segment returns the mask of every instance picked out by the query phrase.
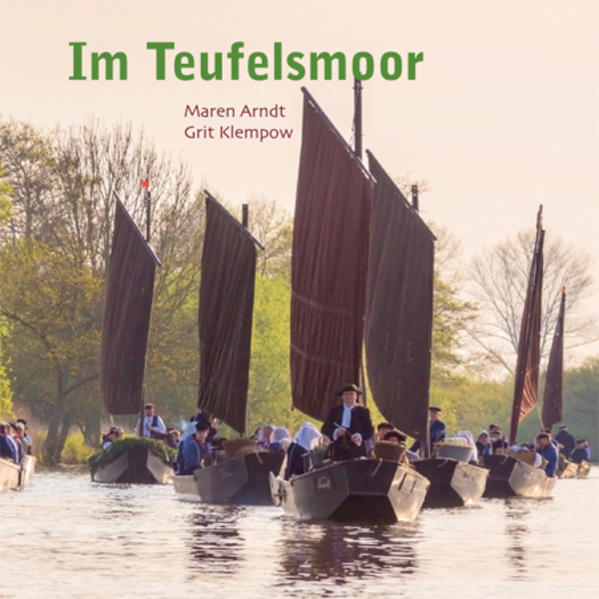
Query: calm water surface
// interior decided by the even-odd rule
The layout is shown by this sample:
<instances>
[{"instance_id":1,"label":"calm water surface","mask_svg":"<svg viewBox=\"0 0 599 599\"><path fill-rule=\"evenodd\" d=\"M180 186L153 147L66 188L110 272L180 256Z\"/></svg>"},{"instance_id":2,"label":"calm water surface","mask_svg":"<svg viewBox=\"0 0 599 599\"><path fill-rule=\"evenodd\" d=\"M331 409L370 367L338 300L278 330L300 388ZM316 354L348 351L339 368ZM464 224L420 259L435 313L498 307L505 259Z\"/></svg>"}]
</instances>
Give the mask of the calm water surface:
<instances>
[{"instance_id":1,"label":"calm water surface","mask_svg":"<svg viewBox=\"0 0 599 599\"><path fill-rule=\"evenodd\" d=\"M109 486L92 483L85 474L37 473L34 485L21 493L0 494L1 551L0 558L0 597L75 597L82 598L139 597L302 597L437 597L466 599L495 596L508 599L556 596L583 598L597 597L599 590L598 524L599 470L596 465L589 480L558 480L551 500L483 500L477 508L422 511L416 523L410 525L360 526L297 523L282 516L278 508L236 508L208 506L180 501L171 486Z\"/></svg>"}]
</instances>

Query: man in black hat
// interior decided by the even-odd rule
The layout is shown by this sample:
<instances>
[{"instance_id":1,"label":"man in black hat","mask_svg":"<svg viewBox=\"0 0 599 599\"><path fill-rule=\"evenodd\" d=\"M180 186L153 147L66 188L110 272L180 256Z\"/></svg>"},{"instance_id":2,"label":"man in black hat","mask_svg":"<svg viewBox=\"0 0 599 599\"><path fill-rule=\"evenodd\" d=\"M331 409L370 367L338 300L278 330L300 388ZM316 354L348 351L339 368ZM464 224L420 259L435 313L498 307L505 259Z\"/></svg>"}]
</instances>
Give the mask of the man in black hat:
<instances>
[{"instance_id":1,"label":"man in black hat","mask_svg":"<svg viewBox=\"0 0 599 599\"><path fill-rule=\"evenodd\" d=\"M330 438L333 442L331 446L331 454L334 460L350 459L367 455L366 443L373 437L374 430L369 411L367 408L358 405L358 396L363 392L354 384L346 384L337 392L337 396L341 398L343 403L332 408L321 429L322 433Z\"/></svg>"},{"instance_id":2,"label":"man in black hat","mask_svg":"<svg viewBox=\"0 0 599 599\"><path fill-rule=\"evenodd\" d=\"M435 445L445 440L446 435L446 428L444 423L440 419L441 408L437 406L429 406L429 429L430 451L432 455ZM420 440L416 440L410 449L410 451L415 452L419 450L421 446Z\"/></svg>"},{"instance_id":3,"label":"man in black hat","mask_svg":"<svg viewBox=\"0 0 599 599\"><path fill-rule=\"evenodd\" d=\"M574 436L569 433L566 425L559 426L559 432L554 436L555 440L561 445L560 452L566 456L570 456L575 446L575 440Z\"/></svg>"}]
</instances>

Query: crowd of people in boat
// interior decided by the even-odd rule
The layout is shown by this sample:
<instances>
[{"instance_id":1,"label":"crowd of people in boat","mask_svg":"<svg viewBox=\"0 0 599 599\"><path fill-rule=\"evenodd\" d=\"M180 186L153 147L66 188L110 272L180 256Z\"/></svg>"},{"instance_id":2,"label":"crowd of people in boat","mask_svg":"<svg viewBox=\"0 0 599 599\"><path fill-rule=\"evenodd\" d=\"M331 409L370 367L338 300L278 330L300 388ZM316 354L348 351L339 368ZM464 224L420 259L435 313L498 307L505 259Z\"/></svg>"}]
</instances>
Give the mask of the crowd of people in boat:
<instances>
[{"instance_id":1,"label":"crowd of people in boat","mask_svg":"<svg viewBox=\"0 0 599 599\"><path fill-rule=\"evenodd\" d=\"M28 432L26 419L20 418L13 422L0 422L0 458L8 461L18 466L22 466L26 455L32 455L32 440Z\"/></svg>"},{"instance_id":2,"label":"crowd of people in boat","mask_svg":"<svg viewBox=\"0 0 599 599\"><path fill-rule=\"evenodd\" d=\"M382 422L374 429L369 410L358 402L362 391L354 384L347 384L340 388L337 394L342 403L332 408L320 431L313 423L305 422L293 437L286 428L270 424L258 427L251 438L257 450L286 453L285 478L304 473L320 460L328 457L335 461L377 455L393 446L400 448L397 454L405 464L421 459L422 443L417 440L407 449L407 436L387 422ZM432 456L441 443L455 443L470 446L468 462L483 465L485 456L496 454L516 455L525 451L534 466L543 468L547 476L553 477L557 473L560 453L576 463L591 460L590 449L585 439L575 440L564 425L554 439L549 429L542 430L531 444L509 445L498 425L492 424L485 430L481 430L475 442L471 431L459 431L449 440L444 422L440 418L441 408L432 405L429 409L429 452ZM145 404L142 435L160 439L178 450L175 469L178 474L189 474L216 461L225 441L220 434L221 421L201 411L192 417L182 433L177 429L167 427L161 417L156 414L153 404ZM113 426L103 438L103 449L122 436L124 430Z\"/></svg>"}]
</instances>

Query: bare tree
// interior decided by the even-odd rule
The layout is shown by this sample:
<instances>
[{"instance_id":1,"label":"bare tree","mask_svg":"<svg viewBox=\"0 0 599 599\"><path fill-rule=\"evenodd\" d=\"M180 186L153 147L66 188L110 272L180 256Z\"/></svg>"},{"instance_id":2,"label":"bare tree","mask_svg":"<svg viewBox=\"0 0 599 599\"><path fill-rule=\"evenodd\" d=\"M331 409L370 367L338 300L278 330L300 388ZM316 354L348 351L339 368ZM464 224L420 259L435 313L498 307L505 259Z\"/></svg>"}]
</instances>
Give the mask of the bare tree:
<instances>
[{"instance_id":1,"label":"bare tree","mask_svg":"<svg viewBox=\"0 0 599 599\"><path fill-rule=\"evenodd\" d=\"M472 263L473 281L473 293L481 308L481 316L469 331L472 337L491 354L497 363L512 373L517 351L521 318L526 292L530 263L534 241L534 231L528 230L508 239L476 257ZM547 356L557 316L562 286L567 288L566 324L564 337L567 347L581 346L599 339L596 316L587 314L583 310L583 300L593 292L593 279L590 273L593 262L589 254L566 244L562 239L548 232L545 238L543 292L543 310L541 328L541 357Z\"/></svg>"},{"instance_id":2,"label":"bare tree","mask_svg":"<svg viewBox=\"0 0 599 599\"><path fill-rule=\"evenodd\" d=\"M254 196L249 199L250 210L249 217L249 227L255 237L263 244L264 250L259 253L257 271L264 276L274 276L280 274L290 275L292 229L292 219L290 214L276 204L275 200L269 200L260 196Z\"/></svg>"}]
</instances>

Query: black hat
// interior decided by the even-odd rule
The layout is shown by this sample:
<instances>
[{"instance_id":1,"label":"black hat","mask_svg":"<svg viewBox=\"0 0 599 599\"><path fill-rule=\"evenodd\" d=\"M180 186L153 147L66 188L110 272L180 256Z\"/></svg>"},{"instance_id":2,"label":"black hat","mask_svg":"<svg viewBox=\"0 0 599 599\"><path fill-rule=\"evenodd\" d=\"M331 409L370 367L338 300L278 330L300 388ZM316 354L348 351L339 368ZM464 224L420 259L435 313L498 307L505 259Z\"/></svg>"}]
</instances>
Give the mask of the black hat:
<instances>
[{"instance_id":1,"label":"black hat","mask_svg":"<svg viewBox=\"0 0 599 599\"><path fill-rule=\"evenodd\" d=\"M337 392L337 396L341 396L344 392L348 391L352 391L357 393L358 395L363 393L362 392L358 386L352 383L353 384L346 384L341 387Z\"/></svg>"},{"instance_id":2,"label":"black hat","mask_svg":"<svg viewBox=\"0 0 599 599\"><path fill-rule=\"evenodd\" d=\"M396 438L399 442L405 442L407 438L404 434L398 431L393 430L389 432L384 435L383 440L388 440L392 438Z\"/></svg>"},{"instance_id":3,"label":"black hat","mask_svg":"<svg viewBox=\"0 0 599 599\"><path fill-rule=\"evenodd\" d=\"M210 429L210 425L207 421L203 420L201 420L196 423L196 431L200 432L205 431Z\"/></svg>"},{"instance_id":4,"label":"black hat","mask_svg":"<svg viewBox=\"0 0 599 599\"><path fill-rule=\"evenodd\" d=\"M443 410L440 407L436 406L429 406L429 411L435 411L440 412Z\"/></svg>"},{"instance_id":5,"label":"black hat","mask_svg":"<svg viewBox=\"0 0 599 599\"><path fill-rule=\"evenodd\" d=\"M579 443L583 443L587 442L587 439L578 439L580 440L576 440L577 445Z\"/></svg>"}]
</instances>

